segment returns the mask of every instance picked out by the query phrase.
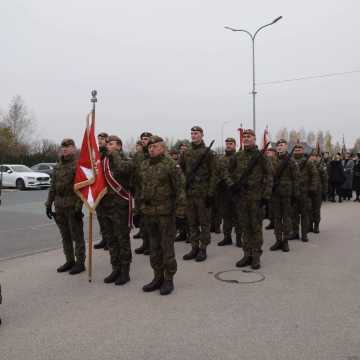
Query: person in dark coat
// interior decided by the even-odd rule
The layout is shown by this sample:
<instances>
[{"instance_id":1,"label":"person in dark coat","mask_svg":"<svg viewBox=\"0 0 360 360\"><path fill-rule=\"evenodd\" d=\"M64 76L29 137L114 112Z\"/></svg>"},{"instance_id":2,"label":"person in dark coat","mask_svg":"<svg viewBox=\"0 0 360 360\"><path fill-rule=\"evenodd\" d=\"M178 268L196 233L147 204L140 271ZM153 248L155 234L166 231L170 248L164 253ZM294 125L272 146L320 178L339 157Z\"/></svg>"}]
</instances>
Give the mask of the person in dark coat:
<instances>
[{"instance_id":1,"label":"person in dark coat","mask_svg":"<svg viewBox=\"0 0 360 360\"><path fill-rule=\"evenodd\" d=\"M349 200L352 198L353 184L353 172L354 162L351 158L351 154L347 152L345 155L345 159L341 161L344 169L345 181L342 186L342 191L344 201L345 200Z\"/></svg>"},{"instance_id":2,"label":"person in dark coat","mask_svg":"<svg viewBox=\"0 0 360 360\"><path fill-rule=\"evenodd\" d=\"M360 151L358 154L357 152L357 157L354 161L353 176L353 190L355 191L356 195L356 197L354 201L360 202Z\"/></svg>"},{"instance_id":3,"label":"person in dark coat","mask_svg":"<svg viewBox=\"0 0 360 360\"><path fill-rule=\"evenodd\" d=\"M345 181L344 169L343 168L341 161L341 154L337 153L333 159L334 160L330 161L328 170L329 180L330 192L329 190L330 201L335 202L335 195L339 195L339 202L342 202L341 191L341 187Z\"/></svg>"}]
</instances>

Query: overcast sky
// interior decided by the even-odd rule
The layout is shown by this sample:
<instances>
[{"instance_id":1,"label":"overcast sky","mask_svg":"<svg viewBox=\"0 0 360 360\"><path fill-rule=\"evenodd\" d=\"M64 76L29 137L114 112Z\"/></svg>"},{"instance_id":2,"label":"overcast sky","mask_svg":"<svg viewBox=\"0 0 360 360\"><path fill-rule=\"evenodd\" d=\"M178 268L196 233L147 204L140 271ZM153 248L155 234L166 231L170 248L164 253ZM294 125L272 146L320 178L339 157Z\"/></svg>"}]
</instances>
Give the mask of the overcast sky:
<instances>
[{"instance_id":1,"label":"overcast sky","mask_svg":"<svg viewBox=\"0 0 360 360\"><path fill-rule=\"evenodd\" d=\"M97 132L105 131L119 135L125 140L148 130L165 137L186 138L192 125L202 125L205 131L206 140L215 139L219 145L223 124L225 136L237 136L236 130L241 122L247 127L252 127L251 68L251 41L246 35L225 30L224 25L244 28L251 31L281 15L284 19L260 32L256 40L256 81L261 82L345 71L360 70L360 35L359 26L360 2L355 0L270 0L257 1L227 0L134 0L130 1L96 0L0 0L0 40L1 44L0 67L0 109L5 112L12 97L17 94L21 95L36 118L38 136L56 141L71 135L79 143L83 133L86 113L90 110L90 91L94 88L98 90L97 118ZM340 142L343 134L349 146L359 135L359 98L360 72L342 76L270 85L258 85L257 106L257 128L259 136L267 124L273 137L280 127L330 130Z\"/></svg>"}]
</instances>

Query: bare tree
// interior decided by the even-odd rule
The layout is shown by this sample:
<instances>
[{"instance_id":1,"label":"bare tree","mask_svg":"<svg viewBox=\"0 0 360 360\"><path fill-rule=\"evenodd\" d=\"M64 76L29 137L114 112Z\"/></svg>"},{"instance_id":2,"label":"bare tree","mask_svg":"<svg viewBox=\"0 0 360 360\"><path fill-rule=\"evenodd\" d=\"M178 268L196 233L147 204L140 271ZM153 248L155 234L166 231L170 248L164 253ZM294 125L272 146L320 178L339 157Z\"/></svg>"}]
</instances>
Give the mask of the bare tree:
<instances>
[{"instance_id":1,"label":"bare tree","mask_svg":"<svg viewBox=\"0 0 360 360\"><path fill-rule=\"evenodd\" d=\"M299 136L299 132L295 130L291 130L289 134L289 143L291 144L295 144L300 140Z\"/></svg>"},{"instance_id":2,"label":"bare tree","mask_svg":"<svg viewBox=\"0 0 360 360\"><path fill-rule=\"evenodd\" d=\"M286 127L283 127L285 128L281 128L277 133L276 136L276 140L285 139L287 142L289 139L289 135L288 131Z\"/></svg>"},{"instance_id":3,"label":"bare tree","mask_svg":"<svg viewBox=\"0 0 360 360\"><path fill-rule=\"evenodd\" d=\"M333 153L332 137L329 131L326 131L324 138L324 149L326 152Z\"/></svg>"},{"instance_id":4,"label":"bare tree","mask_svg":"<svg viewBox=\"0 0 360 360\"><path fill-rule=\"evenodd\" d=\"M306 138L307 144L312 147L314 147L316 142L316 137L314 132L313 131L309 131Z\"/></svg>"},{"instance_id":5,"label":"bare tree","mask_svg":"<svg viewBox=\"0 0 360 360\"><path fill-rule=\"evenodd\" d=\"M354 144L353 152L355 153L359 153L360 151L360 138L357 138Z\"/></svg>"},{"instance_id":6,"label":"bare tree","mask_svg":"<svg viewBox=\"0 0 360 360\"><path fill-rule=\"evenodd\" d=\"M316 137L316 141L319 145L320 148L323 152L324 148L324 134L322 130L319 130L317 133Z\"/></svg>"}]
</instances>

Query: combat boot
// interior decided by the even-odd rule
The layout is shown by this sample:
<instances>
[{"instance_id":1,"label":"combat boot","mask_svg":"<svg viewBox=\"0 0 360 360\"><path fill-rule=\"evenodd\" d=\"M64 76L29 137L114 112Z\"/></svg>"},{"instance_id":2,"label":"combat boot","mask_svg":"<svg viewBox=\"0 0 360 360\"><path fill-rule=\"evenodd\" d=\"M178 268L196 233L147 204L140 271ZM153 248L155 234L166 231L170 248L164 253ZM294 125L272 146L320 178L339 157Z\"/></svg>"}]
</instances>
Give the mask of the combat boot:
<instances>
[{"instance_id":1,"label":"combat boot","mask_svg":"<svg viewBox=\"0 0 360 360\"><path fill-rule=\"evenodd\" d=\"M69 271L75 264L75 262L73 261L69 261L71 262L67 262L58 268L57 267L57 272L60 272L58 273Z\"/></svg>"},{"instance_id":2,"label":"combat boot","mask_svg":"<svg viewBox=\"0 0 360 360\"><path fill-rule=\"evenodd\" d=\"M105 240L103 238L100 242L94 245L94 249L100 249L105 248L106 244L107 245Z\"/></svg>"},{"instance_id":3,"label":"combat boot","mask_svg":"<svg viewBox=\"0 0 360 360\"><path fill-rule=\"evenodd\" d=\"M164 281L164 279L160 277L155 277L151 282L143 286L143 288L142 288L144 292L152 292L157 290L161 288Z\"/></svg>"},{"instance_id":4,"label":"combat boot","mask_svg":"<svg viewBox=\"0 0 360 360\"><path fill-rule=\"evenodd\" d=\"M120 273L116 280L115 281L115 285L123 285L130 281L130 275L129 277L130 268L130 264L123 264L120 269Z\"/></svg>"},{"instance_id":5,"label":"combat boot","mask_svg":"<svg viewBox=\"0 0 360 360\"><path fill-rule=\"evenodd\" d=\"M260 269L261 265L260 260L260 254L256 253L252 255L251 268L255 270L256 270Z\"/></svg>"},{"instance_id":6,"label":"combat boot","mask_svg":"<svg viewBox=\"0 0 360 360\"><path fill-rule=\"evenodd\" d=\"M120 270L113 270L111 274L104 278L104 283L110 284L108 283L114 283L117 278L118 278L120 274Z\"/></svg>"},{"instance_id":7,"label":"combat boot","mask_svg":"<svg viewBox=\"0 0 360 360\"><path fill-rule=\"evenodd\" d=\"M138 239L142 238L143 234L142 236L142 232L140 229L133 237L133 239Z\"/></svg>"},{"instance_id":8,"label":"combat boot","mask_svg":"<svg viewBox=\"0 0 360 360\"><path fill-rule=\"evenodd\" d=\"M223 240L218 243L217 245L220 246L232 245L233 241L232 243L232 239L231 236L225 236Z\"/></svg>"},{"instance_id":9,"label":"combat boot","mask_svg":"<svg viewBox=\"0 0 360 360\"><path fill-rule=\"evenodd\" d=\"M276 241L270 248L270 251L274 251L281 250L282 248L282 242L277 240Z\"/></svg>"},{"instance_id":10,"label":"combat boot","mask_svg":"<svg viewBox=\"0 0 360 360\"><path fill-rule=\"evenodd\" d=\"M289 248L288 241L286 240L284 240L281 245L283 246L281 248L283 252L289 252Z\"/></svg>"},{"instance_id":11,"label":"combat boot","mask_svg":"<svg viewBox=\"0 0 360 360\"><path fill-rule=\"evenodd\" d=\"M192 247L191 251L186 254L183 256L183 260L191 260L196 258L199 251L199 247Z\"/></svg>"},{"instance_id":12,"label":"combat boot","mask_svg":"<svg viewBox=\"0 0 360 360\"><path fill-rule=\"evenodd\" d=\"M76 262L69 272L69 274L73 275L78 274L84 271L85 271L85 265L83 263L77 262Z\"/></svg>"},{"instance_id":13,"label":"combat boot","mask_svg":"<svg viewBox=\"0 0 360 360\"><path fill-rule=\"evenodd\" d=\"M207 256L206 248L200 248L197 254L195 259L197 262L201 262L206 260Z\"/></svg>"},{"instance_id":14,"label":"combat boot","mask_svg":"<svg viewBox=\"0 0 360 360\"><path fill-rule=\"evenodd\" d=\"M307 235L308 234L303 234L301 238L302 241L304 242L308 242L309 241Z\"/></svg>"},{"instance_id":15,"label":"combat boot","mask_svg":"<svg viewBox=\"0 0 360 360\"><path fill-rule=\"evenodd\" d=\"M160 295L169 295L174 290L174 286L173 279L167 279L169 280L164 280L160 288Z\"/></svg>"},{"instance_id":16,"label":"combat boot","mask_svg":"<svg viewBox=\"0 0 360 360\"><path fill-rule=\"evenodd\" d=\"M266 230L270 230L274 229L274 223L271 221L265 228Z\"/></svg>"},{"instance_id":17,"label":"combat boot","mask_svg":"<svg viewBox=\"0 0 360 360\"><path fill-rule=\"evenodd\" d=\"M245 267L250 265L252 260L251 256L247 253L244 253L244 255L236 264L237 267Z\"/></svg>"},{"instance_id":18,"label":"combat boot","mask_svg":"<svg viewBox=\"0 0 360 360\"><path fill-rule=\"evenodd\" d=\"M319 223L314 223L314 227L313 232L317 234L320 233L319 227Z\"/></svg>"}]
</instances>

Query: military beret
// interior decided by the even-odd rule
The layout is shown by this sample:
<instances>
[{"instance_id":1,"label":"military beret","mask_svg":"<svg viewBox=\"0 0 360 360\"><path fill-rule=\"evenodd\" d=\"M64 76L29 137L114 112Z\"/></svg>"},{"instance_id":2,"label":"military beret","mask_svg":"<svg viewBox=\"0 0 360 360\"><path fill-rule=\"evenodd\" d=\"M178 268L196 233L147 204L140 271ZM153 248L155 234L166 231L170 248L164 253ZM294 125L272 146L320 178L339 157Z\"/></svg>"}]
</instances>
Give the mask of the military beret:
<instances>
[{"instance_id":1,"label":"military beret","mask_svg":"<svg viewBox=\"0 0 360 360\"><path fill-rule=\"evenodd\" d=\"M110 136L105 132L102 132L98 134L98 137L105 138L106 139Z\"/></svg>"},{"instance_id":2,"label":"military beret","mask_svg":"<svg viewBox=\"0 0 360 360\"><path fill-rule=\"evenodd\" d=\"M191 131L198 131L202 133L203 133L203 129L199 126L193 126L191 129Z\"/></svg>"},{"instance_id":3,"label":"military beret","mask_svg":"<svg viewBox=\"0 0 360 360\"><path fill-rule=\"evenodd\" d=\"M69 138L66 138L62 140L61 145L62 147L75 146L75 143L73 139Z\"/></svg>"},{"instance_id":4,"label":"military beret","mask_svg":"<svg viewBox=\"0 0 360 360\"><path fill-rule=\"evenodd\" d=\"M114 135L110 135L108 138L108 142L110 142L114 141L121 144L122 146L122 141L118 136Z\"/></svg>"},{"instance_id":5,"label":"military beret","mask_svg":"<svg viewBox=\"0 0 360 360\"><path fill-rule=\"evenodd\" d=\"M236 144L236 142L235 138L229 137L227 138L226 138L225 142L233 143Z\"/></svg>"},{"instance_id":6,"label":"military beret","mask_svg":"<svg viewBox=\"0 0 360 360\"><path fill-rule=\"evenodd\" d=\"M145 137L150 138L152 135L152 133L148 132L144 132L140 135L140 139L144 138Z\"/></svg>"},{"instance_id":7,"label":"military beret","mask_svg":"<svg viewBox=\"0 0 360 360\"><path fill-rule=\"evenodd\" d=\"M149 145L157 143L162 142L164 141L162 137L161 139L161 137L156 135L152 135L150 138L149 143Z\"/></svg>"},{"instance_id":8,"label":"military beret","mask_svg":"<svg viewBox=\"0 0 360 360\"><path fill-rule=\"evenodd\" d=\"M243 133L245 136L245 134L249 135L256 136L254 131L251 129L245 129Z\"/></svg>"},{"instance_id":9,"label":"military beret","mask_svg":"<svg viewBox=\"0 0 360 360\"><path fill-rule=\"evenodd\" d=\"M288 142L284 139L280 139L276 142L276 146L277 145L284 143L282 144L288 144Z\"/></svg>"}]
</instances>

